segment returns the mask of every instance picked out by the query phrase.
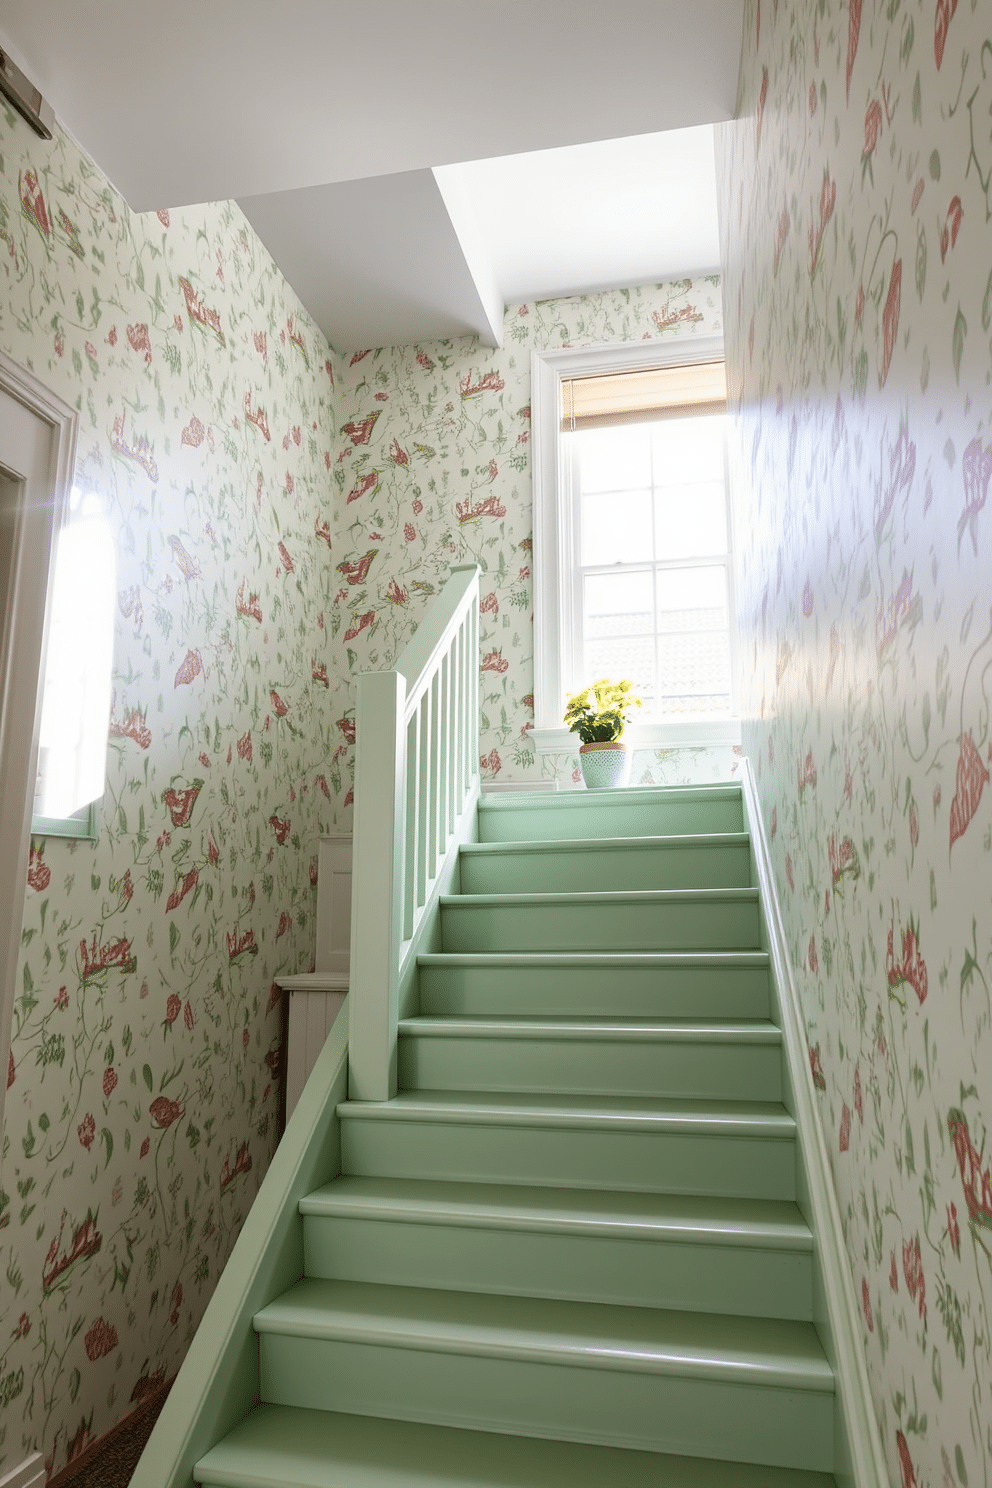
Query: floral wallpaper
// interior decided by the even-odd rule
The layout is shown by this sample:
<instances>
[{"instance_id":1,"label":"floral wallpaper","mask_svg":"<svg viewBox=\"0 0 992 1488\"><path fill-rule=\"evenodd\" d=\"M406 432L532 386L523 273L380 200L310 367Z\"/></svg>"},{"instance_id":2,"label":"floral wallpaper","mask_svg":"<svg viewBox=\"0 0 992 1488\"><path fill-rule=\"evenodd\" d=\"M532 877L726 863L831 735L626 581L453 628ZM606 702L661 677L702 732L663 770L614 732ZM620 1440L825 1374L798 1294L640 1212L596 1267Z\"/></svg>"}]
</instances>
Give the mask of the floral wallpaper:
<instances>
[{"instance_id":1,"label":"floral wallpaper","mask_svg":"<svg viewBox=\"0 0 992 1488\"><path fill-rule=\"evenodd\" d=\"M483 349L475 338L359 352L341 359L336 402L341 436L334 464L336 503L335 592L327 623L343 664L334 713L344 751L331 768L339 830L347 828L353 771L354 677L359 673L391 666L452 564L477 561L482 569L480 759L483 781L557 780L563 788L579 781L577 755L536 755L533 742L532 516L530 462L530 356L532 349L654 339L666 341L723 329L720 281L712 277L508 307L502 350ZM738 765L730 748L720 750L640 751L635 759L634 781L659 784L728 777Z\"/></svg>"},{"instance_id":2,"label":"floral wallpaper","mask_svg":"<svg viewBox=\"0 0 992 1488\"><path fill-rule=\"evenodd\" d=\"M97 843L50 839L33 842L9 1060L0 1199L0 1476L37 1448L56 1471L177 1369L268 1163L276 1139L280 1027L275 975L307 968L312 956L316 838L332 821L329 761L339 738L330 704L328 627L334 593L329 474L336 448L332 361L328 349L234 204L135 216L67 135L45 144L0 104L0 346L81 411L76 484L100 497L115 529L117 610L107 783Z\"/></svg>"},{"instance_id":3,"label":"floral wallpaper","mask_svg":"<svg viewBox=\"0 0 992 1488\"><path fill-rule=\"evenodd\" d=\"M842 1214L880 1429L893 1485L974 1488L992 1481L992 738L992 505L992 276L992 11L973 0L748 0L738 120L717 130L729 374L736 404L740 635L745 671L744 744L755 766L808 1033L810 1059Z\"/></svg>"}]
</instances>

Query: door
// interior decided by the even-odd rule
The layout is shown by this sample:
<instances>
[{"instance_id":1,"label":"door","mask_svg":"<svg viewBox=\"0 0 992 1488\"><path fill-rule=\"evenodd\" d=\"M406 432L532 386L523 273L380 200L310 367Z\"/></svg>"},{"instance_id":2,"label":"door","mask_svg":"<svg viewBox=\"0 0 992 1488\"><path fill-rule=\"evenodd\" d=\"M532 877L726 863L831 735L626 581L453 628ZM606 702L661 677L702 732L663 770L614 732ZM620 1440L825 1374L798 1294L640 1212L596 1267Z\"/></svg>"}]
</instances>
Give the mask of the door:
<instances>
[{"instance_id":1,"label":"door","mask_svg":"<svg viewBox=\"0 0 992 1488\"><path fill-rule=\"evenodd\" d=\"M27 373L0 356L0 1133L8 1077L10 1036L28 859L30 819L36 769L42 666L55 537L61 521L71 476L77 416Z\"/></svg>"}]
</instances>

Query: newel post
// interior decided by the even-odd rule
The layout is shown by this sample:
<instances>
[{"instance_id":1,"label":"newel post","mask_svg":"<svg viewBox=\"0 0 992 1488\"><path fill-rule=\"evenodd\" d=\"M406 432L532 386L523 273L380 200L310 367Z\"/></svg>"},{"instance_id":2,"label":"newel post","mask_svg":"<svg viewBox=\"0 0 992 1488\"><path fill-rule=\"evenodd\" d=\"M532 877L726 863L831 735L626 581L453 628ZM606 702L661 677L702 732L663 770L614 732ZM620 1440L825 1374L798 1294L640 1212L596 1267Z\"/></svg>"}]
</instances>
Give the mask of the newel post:
<instances>
[{"instance_id":1,"label":"newel post","mask_svg":"<svg viewBox=\"0 0 992 1488\"><path fill-rule=\"evenodd\" d=\"M350 1099L385 1101L396 1094L399 950L402 933L403 812L406 681L397 671L363 674L358 678L356 717L356 765L353 852L350 1006Z\"/></svg>"}]
</instances>

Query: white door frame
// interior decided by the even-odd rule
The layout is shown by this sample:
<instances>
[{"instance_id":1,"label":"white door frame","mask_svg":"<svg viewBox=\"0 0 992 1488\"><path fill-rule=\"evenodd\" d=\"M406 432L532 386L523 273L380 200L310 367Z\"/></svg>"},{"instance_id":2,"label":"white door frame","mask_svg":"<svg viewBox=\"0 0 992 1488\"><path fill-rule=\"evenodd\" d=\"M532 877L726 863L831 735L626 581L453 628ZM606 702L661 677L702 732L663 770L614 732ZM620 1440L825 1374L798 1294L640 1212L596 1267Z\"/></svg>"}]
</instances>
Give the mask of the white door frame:
<instances>
[{"instance_id":1,"label":"white door frame","mask_svg":"<svg viewBox=\"0 0 992 1488\"><path fill-rule=\"evenodd\" d=\"M42 481L12 467L0 425L0 465L20 488L14 523L6 608L0 615L0 1138L2 1133L10 1041L29 852L30 824L37 764L42 690L41 683L54 564L55 539L65 517L74 468L78 414L31 374L0 352L0 389L49 429L48 477Z\"/></svg>"}]
</instances>

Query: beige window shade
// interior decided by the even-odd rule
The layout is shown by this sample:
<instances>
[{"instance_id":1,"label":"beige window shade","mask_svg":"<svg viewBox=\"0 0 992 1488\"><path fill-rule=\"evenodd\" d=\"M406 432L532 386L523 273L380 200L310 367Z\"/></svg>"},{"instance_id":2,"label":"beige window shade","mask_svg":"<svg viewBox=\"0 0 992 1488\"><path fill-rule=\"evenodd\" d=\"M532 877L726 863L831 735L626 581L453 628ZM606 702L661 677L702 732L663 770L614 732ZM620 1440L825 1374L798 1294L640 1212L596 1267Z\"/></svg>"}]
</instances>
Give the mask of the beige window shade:
<instances>
[{"instance_id":1,"label":"beige window shade","mask_svg":"<svg viewBox=\"0 0 992 1488\"><path fill-rule=\"evenodd\" d=\"M726 412L727 400L725 365L722 360L562 380L561 429L565 431L703 414Z\"/></svg>"}]
</instances>

